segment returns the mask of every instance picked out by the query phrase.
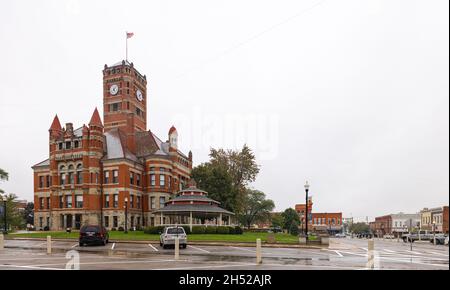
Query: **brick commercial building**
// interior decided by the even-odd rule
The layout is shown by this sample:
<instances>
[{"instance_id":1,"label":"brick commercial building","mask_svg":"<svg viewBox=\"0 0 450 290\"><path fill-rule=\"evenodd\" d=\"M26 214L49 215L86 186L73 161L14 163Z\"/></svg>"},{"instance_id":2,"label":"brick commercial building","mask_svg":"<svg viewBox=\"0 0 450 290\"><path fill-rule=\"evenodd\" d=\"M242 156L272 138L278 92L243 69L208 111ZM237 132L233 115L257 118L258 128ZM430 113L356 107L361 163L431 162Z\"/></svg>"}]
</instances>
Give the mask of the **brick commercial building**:
<instances>
[{"instance_id":1,"label":"brick commercial building","mask_svg":"<svg viewBox=\"0 0 450 290\"><path fill-rule=\"evenodd\" d=\"M380 237L384 236L386 234L391 234L392 228L392 219L391 215L386 215L384 216L376 217L374 223L373 223L371 228L375 236Z\"/></svg>"},{"instance_id":2,"label":"brick commercial building","mask_svg":"<svg viewBox=\"0 0 450 290\"><path fill-rule=\"evenodd\" d=\"M192 153L185 155L177 147L178 135L177 130L173 126L168 130L167 141L163 141L147 128L147 77L143 75L129 61L122 61L110 66L104 65L103 76L103 123L96 108L88 124L75 129L72 123L66 123L64 129L56 115L49 129L49 158L33 166L34 178L35 225L38 230L46 226L53 230L61 230L68 227L77 228L84 224L104 224L108 229L125 227L125 210L128 214L126 225L130 228L157 224L161 222L152 212L163 207L168 199L188 184L192 167Z\"/></svg>"},{"instance_id":3,"label":"brick commercial building","mask_svg":"<svg viewBox=\"0 0 450 290\"><path fill-rule=\"evenodd\" d=\"M378 237L382 237L387 234L391 234L395 236L395 237L400 236L400 237L411 230L415 230L419 228L420 220L420 213L412 214L399 213L376 217L375 221L370 223L370 227L374 235Z\"/></svg>"},{"instance_id":4,"label":"brick commercial building","mask_svg":"<svg viewBox=\"0 0 450 290\"><path fill-rule=\"evenodd\" d=\"M424 208L420 213L420 223L421 229L432 232L434 231L438 233L449 233L449 206L441 206L443 207L429 208Z\"/></svg>"},{"instance_id":5,"label":"brick commercial building","mask_svg":"<svg viewBox=\"0 0 450 290\"><path fill-rule=\"evenodd\" d=\"M318 213L312 212L313 206L312 198L309 198L308 203L308 231L325 231L331 234L342 232L342 213L338 212L332 213ZM296 204L295 207L296 212L299 214L301 223L300 224L301 230L304 231L305 227L305 216L306 204Z\"/></svg>"}]
</instances>

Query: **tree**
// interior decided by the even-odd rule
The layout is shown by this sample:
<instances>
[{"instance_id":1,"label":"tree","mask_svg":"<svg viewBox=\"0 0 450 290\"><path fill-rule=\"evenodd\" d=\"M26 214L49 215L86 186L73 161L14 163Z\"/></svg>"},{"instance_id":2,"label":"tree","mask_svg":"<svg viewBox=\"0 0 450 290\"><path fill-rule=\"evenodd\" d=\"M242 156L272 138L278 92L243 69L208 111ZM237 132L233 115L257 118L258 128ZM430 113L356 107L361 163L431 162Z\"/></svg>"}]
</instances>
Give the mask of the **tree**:
<instances>
[{"instance_id":1,"label":"tree","mask_svg":"<svg viewBox=\"0 0 450 290\"><path fill-rule=\"evenodd\" d=\"M355 234L366 233L370 232L370 226L363 222L358 222L360 223L354 223L350 225L349 230L351 232Z\"/></svg>"},{"instance_id":2,"label":"tree","mask_svg":"<svg viewBox=\"0 0 450 290\"><path fill-rule=\"evenodd\" d=\"M271 216L271 223L273 228L283 228L284 224L284 219L282 214L280 213L273 213Z\"/></svg>"},{"instance_id":3,"label":"tree","mask_svg":"<svg viewBox=\"0 0 450 290\"><path fill-rule=\"evenodd\" d=\"M9 176L8 172L7 172L4 170L0 168L0 181L8 180ZM1 189L0 190L0 194L3 193L5 192Z\"/></svg>"},{"instance_id":4,"label":"tree","mask_svg":"<svg viewBox=\"0 0 450 290\"><path fill-rule=\"evenodd\" d=\"M297 213L294 209L290 208L287 208L282 214L284 222L283 226L283 230L284 229L288 230L289 233L293 234L294 227L297 228L297 235L298 233L298 227L300 223L300 219Z\"/></svg>"},{"instance_id":5,"label":"tree","mask_svg":"<svg viewBox=\"0 0 450 290\"><path fill-rule=\"evenodd\" d=\"M265 198L265 194L261 191L250 189L246 189L246 193L245 198L243 205L243 210L239 215L238 213L238 218L242 224L243 224L249 229L251 225L257 222L262 222L267 221L270 217L270 213L274 208L275 206L273 201Z\"/></svg>"},{"instance_id":6,"label":"tree","mask_svg":"<svg viewBox=\"0 0 450 290\"><path fill-rule=\"evenodd\" d=\"M34 225L34 203L32 202L28 202L23 213L23 219L25 220L26 224L29 224Z\"/></svg>"},{"instance_id":7,"label":"tree","mask_svg":"<svg viewBox=\"0 0 450 290\"><path fill-rule=\"evenodd\" d=\"M6 205L7 223L9 227L14 228L20 228L24 227L25 223L25 218L24 220L23 216L18 209L16 200L17 196L13 194L7 194L9 195L4 195L3 198L6 198ZM3 228L4 222L4 217L2 214L0 217L0 224ZM2 206L3 204L3 199L2 201Z\"/></svg>"},{"instance_id":8,"label":"tree","mask_svg":"<svg viewBox=\"0 0 450 290\"><path fill-rule=\"evenodd\" d=\"M201 164L193 169L191 174L192 178L196 181L198 188L202 189L208 192L209 197L220 202L222 207L230 211L234 212L236 209L236 197L237 193L233 189L231 177L227 170L224 166L214 165L208 162Z\"/></svg>"},{"instance_id":9,"label":"tree","mask_svg":"<svg viewBox=\"0 0 450 290\"><path fill-rule=\"evenodd\" d=\"M234 203L236 203L235 210L240 213L243 209L247 191L246 186L251 182L255 181L256 177L259 172L259 167L256 162L255 156L251 150L246 144L240 151L219 149L217 150L212 148L210 151L210 163L214 166L222 167L226 169L231 178L231 182L233 189L233 193L236 194Z\"/></svg>"}]
</instances>

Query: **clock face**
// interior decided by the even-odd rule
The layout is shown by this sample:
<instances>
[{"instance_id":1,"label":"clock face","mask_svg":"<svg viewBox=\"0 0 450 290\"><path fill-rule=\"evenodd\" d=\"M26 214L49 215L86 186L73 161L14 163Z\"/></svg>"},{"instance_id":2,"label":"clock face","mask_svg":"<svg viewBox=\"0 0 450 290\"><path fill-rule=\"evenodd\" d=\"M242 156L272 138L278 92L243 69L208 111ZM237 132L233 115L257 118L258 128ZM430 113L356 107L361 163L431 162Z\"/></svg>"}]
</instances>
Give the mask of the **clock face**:
<instances>
[{"instance_id":1,"label":"clock face","mask_svg":"<svg viewBox=\"0 0 450 290\"><path fill-rule=\"evenodd\" d=\"M141 91L139 90L137 90L136 93L136 98L140 101L144 100L143 99L143 95Z\"/></svg>"},{"instance_id":2,"label":"clock face","mask_svg":"<svg viewBox=\"0 0 450 290\"><path fill-rule=\"evenodd\" d=\"M111 95L115 95L117 94L119 89L118 87L119 86L115 84L111 86L110 89L110 93Z\"/></svg>"}]
</instances>

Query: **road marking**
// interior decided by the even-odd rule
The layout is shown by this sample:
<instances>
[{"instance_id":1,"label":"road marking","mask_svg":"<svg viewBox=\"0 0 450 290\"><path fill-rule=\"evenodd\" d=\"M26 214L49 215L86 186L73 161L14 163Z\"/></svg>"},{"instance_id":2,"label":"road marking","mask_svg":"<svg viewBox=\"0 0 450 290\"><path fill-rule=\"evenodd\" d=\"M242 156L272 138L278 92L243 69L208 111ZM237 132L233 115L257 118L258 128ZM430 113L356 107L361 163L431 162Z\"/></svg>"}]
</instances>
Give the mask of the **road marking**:
<instances>
[{"instance_id":1,"label":"road marking","mask_svg":"<svg viewBox=\"0 0 450 290\"><path fill-rule=\"evenodd\" d=\"M210 252L204 249L192 246L193 245L188 245L188 247L193 248L197 250L204 251L202 252L210 253Z\"/></svg>"},{"instance_id":2,"label":"road marking","mask_svg":"<svg viewBox=\"0 0 450 290\"><path fill-rule=\"evenodd\" d=\"M339 251L335 250L334 251L339 257L343 257L343 256Z\"/></svg>"},{"instance_id":3,"label":"road marking","mask_svg":"<svg viewBox=\"0 0 450 290\"><path fill-rule=\"evenodd\" d=\"M404 251L417 255L423 255L423 253L413 251L407 250Z\"/></svg>"},{"instance_id":4,"label":"road marking","mask_svg":"<svg viewBox=\"0 0 450 290\"><path fill-rule=\"evenodd\" d=\"M40 243L35 246L37 247L42 246L47 244L47 242L43 242L45 243Z\"/></svg>"},{"instance_id":5,"label":"road marking","mask_svg":"<svg viewBox=\"0 0 450 290\"><path fill-rule=\"evenodd\" d=\"M390 253L398 253L395 251L387 249L383 249L383 251Z\"/></svg>"},{"instance_id":6,"label":"road marking","mask_svg":"<svg viewBox=\"0 0 450 290\"><path fill-rule=\"evenodd\" d=\"M64 270L66 269L60 268L51 268L45 267L31 266L23 265L25 266L19 265L0 265L0 267L4 267L9 268L7 267L16 268L32 269L47 270Z\"/></svg>"},{"instance_id":7,"label":"road marking","mask_svg":"<svg viewBox=\"0 0 450 290\"><path fill-rule=\"evenodd\" d=\"M367 252L369 250L367 248L361 247L359 248Z\"/></svg>"},{"instance_id":8,"label":"road marking","mask_svg":"<svg viewBox=\"0 0 450 290\"><path fill-rule=\"evenodd\" d=\"M339 257L345 257L340 253L341 252L337 250L323 249L323 250L332 252L336 253Z\"/></svg>"},{"instance_id":9,"label":"road marking","mask_svg":"<svg viewBox=\"0 0 450 290\"><path fill-rule=\"evenodd\" d=\"M158 249L151 244L148 244L148 246L149 246L155 251L160 251Z\"/></svg>"},{"instance_id":10,"label":"road marking","mask_svg":"<svg viewBox=\"0 0 450 290\"><path fill-rule=\"evenodd\" d=\"M231 246L228 247L236 249L250 252L255 253L255 251L253 250L242 248Z\"/></svg>"},{"instance_id":11,"label":"road marking","mask_svg":"<svg viewBox=\"0 0 450 290\"><path fill-rule=\"evenodd\" d=\"M429 251L428 253L430 253L436 255L442 256L449 257L449 256L450 255L441 253L433 252Z\"/></svg>"},{"instance_id":12,"label":"road marking","mask_svg":"<svg viewBox=\"0 0 450 290\"><path fill-rule=\"evenodd\" d=\"M116 261L104 261L100 262L96 261L92 262L79 262L80 266L83 265L88 265L117 264L133 264L137 262L133 259L134 260ZM183 260L165 259L162 259L158 260L147 260L139 261L139 263L143 263L144 264L148 263L169 262L191 262L188 260ZM43 267L54 266L63 265L63 266L67 264L67 262L62 263L42 264L35 265L31 267ZM1 266L9 266L7 265L0 265Z\"/></svg>"},{"instance_id":13,"label":"road marking","mask_svg":"<svg viewBox=\"0 0 450 290\"><path fill-rule=\"evenodd\" d=\"M112 250L114 250L116 243L113 243L111 249Z\"/></svg>"},{"instance_id":14,"label":"road marking","mask_svg":"<svg viewBox=\"0 0 450 290\"><path fill-rule=\"evenodd\" d=\"M75 244L70 247L73 248L74 248L78 246L78 244Z\"/></svg>"}]
</instances>

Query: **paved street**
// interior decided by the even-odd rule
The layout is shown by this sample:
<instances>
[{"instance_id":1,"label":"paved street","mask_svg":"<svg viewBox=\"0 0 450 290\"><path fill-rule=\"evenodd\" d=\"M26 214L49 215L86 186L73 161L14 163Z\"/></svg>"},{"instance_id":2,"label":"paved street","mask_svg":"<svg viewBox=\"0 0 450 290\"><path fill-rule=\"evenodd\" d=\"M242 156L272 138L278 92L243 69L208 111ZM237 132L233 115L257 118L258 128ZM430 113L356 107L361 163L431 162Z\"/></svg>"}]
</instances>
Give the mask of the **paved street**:
<instances>
[{"instance_id":1,"label":"paved street","mask_svg":"<svg viewBox=\"0 0 450 290\"><path fill-rule=\"evenodd\" d=\"M245 269L290 269L294 270L307 269L366 269L368 240L348 239L332 239L329 249L270 248L263 248L263 262L260 266L255 264L255 247L190 245L187 249L180 249L180 260L174 260L174 249L163 249L153 242L146 244L118 243L111 243L105 246L78 247L78 243L71 241L53 241L53 251L51 255L46 255L46 242L33 240L6 240L6 248L0 251L0 269L65 269L67 263L70 259L65 257L68 251L75 250L79 252L80 269L219 269L228 269L232 270ZM375 240L375 248L376 254L375 265L377 269L430 269L449 270L449 247L441 245L435 246L428 242L422 242L414 243L412 252L409 245L397 240Z\"/></svg>"}]
</instances>

